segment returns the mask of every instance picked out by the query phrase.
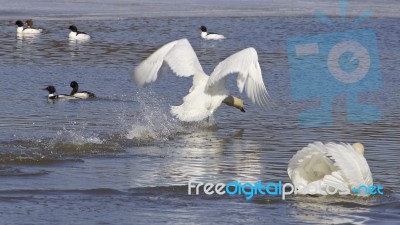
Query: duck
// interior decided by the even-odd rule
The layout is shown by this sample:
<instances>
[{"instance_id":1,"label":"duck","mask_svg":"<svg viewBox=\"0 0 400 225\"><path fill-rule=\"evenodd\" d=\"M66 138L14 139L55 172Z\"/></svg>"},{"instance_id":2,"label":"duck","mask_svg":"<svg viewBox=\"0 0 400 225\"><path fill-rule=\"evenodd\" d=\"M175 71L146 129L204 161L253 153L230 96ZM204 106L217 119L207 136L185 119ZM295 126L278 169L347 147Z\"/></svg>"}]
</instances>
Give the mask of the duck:
<instances>
[{"instance_id":1,"label":"duck","mask_svg":"<svg viewBox=\"0 0 400 225\"><path fill-rule=\"evenodd\" d=\"M218 40L225 39L225 36L223 35L218 34L214 33L209 33L208 34L207 29L206 27L202 25L200 28L201 34L201 38L205 40Z\"/></svg>"},{"instance_id":2,"label":"duck","mask_svg":"<svg viewBox=\"0 0 400 225\"><path fill-rule=\"evenodd\" d=\"M29 26L26 28L24 28L24 25L22 21L19 20L15 22L15 25L19 26L17 28L17 34L39 34L43 32L43 29L37 29L33 28L30 26ZM29 24L32 25L32 24L33 23Z\"/></svg>"},{"instance_id":3,"label":"duck","mask_svg":"<svg viewBox=\"0 0 400 225\"><path fill-rule=\"evenodd\" d=\"M72 31L69 34L69 38L70 40L83 41L89 40L91 37L87 33L78 31L77 27L73 25L72 25L68 27Z\"/></svg>"},{"instance_id":4,"label":"duck","mask_svg":"<svg viewBox=\"0 0 400 225\"><path fill-rule=\"evenodd\" d=\"M48 100L65 100L80 99L78 98L70 95L62 94L57 94L55 87L50 85L43 89L43 90L47 90L49 92L48 96Z\"/></svg>"},{"instance_id":5,"label":"duck","mask_svg":"<svg viewBox=\"0 0 400 225\"><path fill-rule=\"evenodd\" d=\"M373 183L372 175L368 164L364 156L364 146L360 143L353 143L355 144L329 142L325 144L321 142L313 142L300 150L290 159L287 171L290 178L298 194L304 195L308 194L317 195L326 195L335 190L342 192L342 194L353 194L357 193L363 195L369 195L365 190L360 193L354 191L359 190L361 186L370 187ZM318 191L314 187L319 187Z\"/></svg>"},{"instance_id":6,"label":"duck","mask_svg":"<svg viewBox=\"0 0 400 225\"><path fill-rule=\"evenodd\" d=\"M95 96L96 95L90 92L84 91L79 92L79 86L77 82L76 81L72 81L70 84L70 87L73 88L73 89L70 94L72 96L82 99L94 98Z\"/></svg>"},{"instance_id":7,"label":"duck","mask_svg":"<svg viewBox=\"0 0 400 225\"><path fill-rule=\"evenodd\" d=\"M25 23L27 26L27 28L33 28L33 20L31 19L29 19L25 21Z\"/></svg>"},{"instance_id":8,"label":"duck","mask_svg":"<svg viewBox=\"0 0 400 225\"><path fill-rule=\"evenodd\" d=\"M228 57L217 65L211 75L207 75L203 70L197 57L192 47L187 39L180 39L166 44L152 54L135 68L131 78L140 88L157 80L160 69L163 65L168 65L175 74L179 77L193 77L193 82L188 94L183 99L183 104L176 106L171 106L170 112L175 117L184 122L191 122L200 121L211 117L215 111L222 103L236 108L245 113L244 103L242 99L231 95L227 85L227 79L230 74L238 74L237 79L237 85L240 93L245 92L247 96L252 102L260 107L265 109L270 107L272 103L267 90L264 84L256 50L251 47L240 51Z\"/></svg>"}]
</instances>

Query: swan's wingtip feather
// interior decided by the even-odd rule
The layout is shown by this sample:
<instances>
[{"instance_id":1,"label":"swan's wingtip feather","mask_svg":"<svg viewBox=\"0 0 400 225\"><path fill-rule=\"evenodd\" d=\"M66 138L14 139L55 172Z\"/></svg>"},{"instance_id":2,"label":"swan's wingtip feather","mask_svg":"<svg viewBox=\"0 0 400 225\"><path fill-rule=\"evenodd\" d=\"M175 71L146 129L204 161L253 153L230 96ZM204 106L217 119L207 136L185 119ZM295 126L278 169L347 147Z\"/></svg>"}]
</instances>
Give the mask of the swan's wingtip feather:
<instances>
[{"instance_id":1,"label":"swan's wingtip feather","mask_svg":"<svg viewBox=\"0 0 400 225\"><path fill-rule=\"evenodd\" d=\"M132 77L133 81L139 86L142 87L148 84L157 80L159 72L162 68L164 64L167 64L170 69L179 77L187 77L193 75L197 71L202 71L202 68L194 51L189 42L187 38L182 38L165 44L161 47L151 54L136 67L133 72Z\"/></svg>"}]
</instances>

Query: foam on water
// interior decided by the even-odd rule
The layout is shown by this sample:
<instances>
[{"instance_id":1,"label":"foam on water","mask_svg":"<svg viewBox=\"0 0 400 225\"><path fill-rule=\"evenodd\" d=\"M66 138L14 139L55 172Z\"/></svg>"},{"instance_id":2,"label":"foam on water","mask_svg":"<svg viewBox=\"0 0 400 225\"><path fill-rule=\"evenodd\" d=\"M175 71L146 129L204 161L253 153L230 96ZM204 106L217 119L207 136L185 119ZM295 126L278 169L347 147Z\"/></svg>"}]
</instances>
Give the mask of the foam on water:
<instances>
[{"instance_id":1,"label":"foam on water","mask_svg":"<svg viewBox=\"0 0 400 225\"><path fill-rule=\"evenodd\" d=\"M152 140L157 139L157 133L145 126L141 125L132 125L132 129L127 133L126 138L130 139L147 140Z\"/></svg>"},{"instance_id":2,"label":"foam on water","mask_svg":"<svg viewBox=\"0 0 400 225\"><path fill-rule=\"evenodd\" d=\"M104 143L104 140L98 137L98 134L92 133L93 132L88 132L83 128L68 130L64 127L64 129L60 131L57 132L57 135L56 140L58 139L64 141L62 142L66 142L71 143L75 145L94 144L99 144L99 145Z\"/></svg>"},{"instance_id":3,"label":"foam on water","mask_svg":"<svg viewBox=\"0 0 400 225\"><path fill-rule=\"evenodd\" d=\"M168 106L165 100L150 90L144 90L137 92L136 98L139 104L141 110L138 116L136 116L131 127L128 131L126 138L130 139L149 140L147 139L160 140L166 140L173 137L178 133L185 131L178 119L173 118L166 106Z\"/></svg>"}]
</instances>

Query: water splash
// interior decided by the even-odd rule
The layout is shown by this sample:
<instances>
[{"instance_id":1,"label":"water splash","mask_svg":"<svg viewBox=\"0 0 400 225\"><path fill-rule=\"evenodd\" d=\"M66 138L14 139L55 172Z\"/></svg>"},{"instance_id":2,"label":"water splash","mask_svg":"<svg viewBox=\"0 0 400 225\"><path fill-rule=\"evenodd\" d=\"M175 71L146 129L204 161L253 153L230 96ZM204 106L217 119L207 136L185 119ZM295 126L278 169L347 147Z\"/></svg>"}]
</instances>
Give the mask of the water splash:
<instances>
[{"instance_id":1,"label":"water splash","mask_svg":"<svg viewBox=\"0 0 400 225\"><path fill-rule=\"evenodd\" d=\"M57 138L54 140L60 140L63 142L70 143L75 145L96 144L103 144L104 140L100 138L99 138L98 134L96 134L86 129L87 125L88 124L77 124L76 122L72 122L72 127L63 127L63 130L57 132Z\"/></svg>"},{"instance_id":2,"label":"water splash","mask_svg":"<svg viewBox=\"0 0 400 225\"><path fill-rule=\"evenodd\" d=\"M165 140L173 138L176 134L185 131L180 121L172 117L168 109L168 105L164 99L153 92L153 91L147 89L137 92L136 98L139 105L140 112L137 112L137 115L126 136L127 139L132 139L147 140L151 139L156 140Z\"/></svg>"},{"instance_id":3,"label":"water splash","mask_svg":"<svg viewBox=\"0 0 400 225\"><path fill-rule=\"evenodd\" d=\"M132 127L129 131L126 137L129 139L148 140L156 140L159 135L155 132L147 127L142 125L132 125Z\"/></svg>"}]
</instances>

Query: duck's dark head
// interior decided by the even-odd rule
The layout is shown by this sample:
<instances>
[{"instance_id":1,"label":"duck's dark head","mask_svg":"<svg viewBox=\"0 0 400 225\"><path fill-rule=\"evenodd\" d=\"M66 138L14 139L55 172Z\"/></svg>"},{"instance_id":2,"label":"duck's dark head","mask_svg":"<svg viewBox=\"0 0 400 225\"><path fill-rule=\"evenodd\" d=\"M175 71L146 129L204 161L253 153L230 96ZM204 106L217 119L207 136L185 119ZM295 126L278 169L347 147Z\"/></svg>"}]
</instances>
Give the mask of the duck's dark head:
<instances>
[{"instance_id":1,"label":"duck's dark head","mask_svg":"<svg viewBox=\"0 0 400 225\"><path fill-rule=\"evenodd\" d=\"M70 87L74 90L72 90L70 95L73 95L78 92L79 86L77 82L76 81L72 81L70 84Z\"/></svg>"},{"instance_id":2,"label":"duck's dark head","mask_svg":"<svg viewBox=\"0 0 400 225\"><path fill-rule=\"evenodd\" d=\"M50 93L48 94L53 94L57 91L56 90L54 86L48 86L42 90L46 90Z\"/></svg>"},{"instance_id":3,"label":"duck's dark head","mask_svg":"<svg viewBox=\"0 0 400 225\"><path fill-rule=\"evenodd\" d=\"M206 27L202 25L200 28L201 31L203 32L207 32L207 28Z\"/></svg>"},{"instance_id":4,"label":"duck's dark head","mask_svg":"<svg viewBox=\"0 0 400 225\"><path fill-rule=\"evenodd\" d=\"M23 22L19 20L15 22L15 26L16 25L19 27L23 27Z\"/></svg>"},{"instance_id":5,"label":"duck's dark head","mask_svg":"<svg viewBox=\"0 0 400 225\"><path fill-rule=\"evenodd\" d=\"M78 30L76 26L72 25L68 27L70 28L69 29L73 32L77 32Z\"/></svg>"},{"instance_id":6,"label":"duck's dark head","mask_svg":"<svg viewBox=\"0 0 400 225\"><path fill-rule=\"evenodd\" d=\"M75 81L73 81L70 83L70 87L73 88L78 88L79 86L77 82Z\"/></svg>"}]
</instances>

